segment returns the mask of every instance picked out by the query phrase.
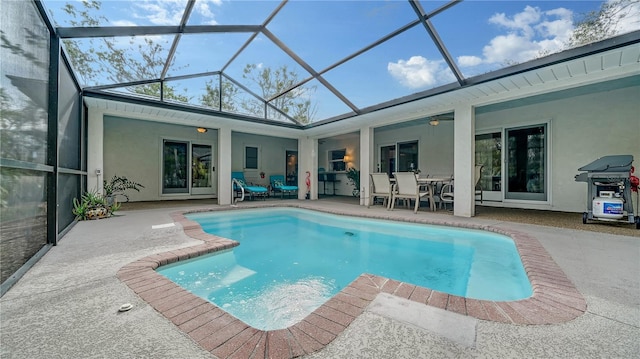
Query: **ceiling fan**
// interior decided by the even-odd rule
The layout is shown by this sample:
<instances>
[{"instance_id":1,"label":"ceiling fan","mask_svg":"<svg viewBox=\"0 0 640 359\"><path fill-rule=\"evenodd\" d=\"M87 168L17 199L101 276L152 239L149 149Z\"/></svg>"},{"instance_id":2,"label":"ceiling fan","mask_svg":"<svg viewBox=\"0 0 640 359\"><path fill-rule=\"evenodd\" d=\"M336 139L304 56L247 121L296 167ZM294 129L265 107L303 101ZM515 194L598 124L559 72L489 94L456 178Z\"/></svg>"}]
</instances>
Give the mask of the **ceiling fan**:
<instances>
[{"instance_id":1,"label":"ceiling fan","mask_svg":"<svg viewBox=\"0 0 640 359\"><path fill-rule=\"evenodd\" d=\"M451 121L455 120L453 114L444 114L440 115L437 115L429 117L429 125L434 126L435 126L439 125L441 121Z\"/></svg>"}]
</instances>

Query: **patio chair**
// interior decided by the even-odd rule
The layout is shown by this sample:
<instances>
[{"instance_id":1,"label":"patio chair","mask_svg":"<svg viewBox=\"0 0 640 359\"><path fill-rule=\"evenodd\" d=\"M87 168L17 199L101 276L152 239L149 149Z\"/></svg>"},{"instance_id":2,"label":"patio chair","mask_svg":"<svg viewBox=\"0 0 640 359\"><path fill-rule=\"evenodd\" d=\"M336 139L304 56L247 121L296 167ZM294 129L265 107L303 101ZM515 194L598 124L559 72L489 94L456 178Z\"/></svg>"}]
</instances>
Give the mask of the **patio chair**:
<instances>
[{"instance_id":1,"label":"patio chair","mask_svg":"<svg viewBox=\"0 0 640 359\"><path fill-rule=\"evenodd\" d=\"M233 179L237 180L233 182L233 187L234 193L238 194L244 191L245 194L249 194L251 200L253 200L255 196L259 196L265 199L268 193L268 189L266 187L250 184L246 182L243 172L232 172L232 181Z\"/></svg>"},{"instance_id":2,"label":"patio chair","mask_svg":"<svg viewBox=\"0 0 640 359\"><path fill-rule=\"evenodd\" d=\"M367 205L368 209L372 205L375 198L378 197L383 198L383 205L388 208L390 204L393 190L389 177L387 173L370 173L370 199Z\"/></svg>"},{"instance_id":3,"label":"patio chair","mask_svg":"<svg viewBox=\"0 0 640 359\"><path fill-rule=\"evenodd\" d=\"M393 172L396 181L395 190L392 195L390 209L393 210L397 199L405 199L409 201L415 200L414 213L417 213L422 197L428 196L430 192L427 190L422 190L420 185L414 172Z\"/></svg>"},{"instance_id":4,"label":"patio chair","mask_svg":"<svg viewBox=\"0 0 640 359\"><path fill-rule=\"evenodd\" d=\"M298 186L294 186L286 185L285 179L285 175L270 175L270 184L272 189L274 193L279 192L281 193L281 198L284 198L284 194L287 193L289 197L293 194L298 192Z\"/></svg>"},{"instance_id":5,"label":"patio chair","mask_svg":"<svg viewBox=\"0 0 640 359\"><path fill-rule=\"evenodd\" d=\"M454 194L454 185L452 180L451 182L447 183L446 183L441 187L439 198L440 196L440 200L441 208L443 205L446 210L447 208L447 204L451 203L452 204L453 204L455 195Z\"/></svg>"}]
</instances>

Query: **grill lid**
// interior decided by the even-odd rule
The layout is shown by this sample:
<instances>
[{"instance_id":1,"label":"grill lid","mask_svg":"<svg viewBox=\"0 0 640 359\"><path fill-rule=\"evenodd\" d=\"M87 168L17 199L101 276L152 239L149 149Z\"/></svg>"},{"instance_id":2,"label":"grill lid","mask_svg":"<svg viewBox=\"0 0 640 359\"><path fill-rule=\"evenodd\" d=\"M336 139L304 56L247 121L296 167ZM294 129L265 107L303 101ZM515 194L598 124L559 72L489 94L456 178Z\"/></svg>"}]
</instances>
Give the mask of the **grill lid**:
<instances>
[{"instance_id":1,"label":"grill lid","mask_svg":"<svg viewBox=\"0 0 640 359\"><path fill-rule=\"evenodd\" d=\"M633 160L633 155L611 155L602 157L586 165L579 168L578 171L599 172L630 172Z\"/></svg>"}]
</instances>

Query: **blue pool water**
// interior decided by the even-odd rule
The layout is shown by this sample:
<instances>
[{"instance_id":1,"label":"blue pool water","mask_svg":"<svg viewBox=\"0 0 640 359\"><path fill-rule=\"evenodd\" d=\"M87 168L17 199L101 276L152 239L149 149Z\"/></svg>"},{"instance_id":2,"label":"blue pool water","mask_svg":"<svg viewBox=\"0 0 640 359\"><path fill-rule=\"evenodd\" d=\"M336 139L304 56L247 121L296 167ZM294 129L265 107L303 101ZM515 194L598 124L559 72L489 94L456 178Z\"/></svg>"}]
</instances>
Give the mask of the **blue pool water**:
<instances>
[{"instance_id":1,"label":"blue pool water","mask_svg":"<svg viewBox=\"0 0 640 359\"><path fill-rule=\"evenodd\" d=\"M267 208L236 211L189 214L188 218L199 223L205 232L239 241L240 245L230 250L158 268L158 272L195 294L212 302L253 327L266 330L285 328L299 321L345 287L362 273L370 273L463 297L499 301L519 300L531 296L532 290L513 241L505 236L484 231L394 222L333 215L308 210L284 208Z\"/></svg>"}]
</instances>

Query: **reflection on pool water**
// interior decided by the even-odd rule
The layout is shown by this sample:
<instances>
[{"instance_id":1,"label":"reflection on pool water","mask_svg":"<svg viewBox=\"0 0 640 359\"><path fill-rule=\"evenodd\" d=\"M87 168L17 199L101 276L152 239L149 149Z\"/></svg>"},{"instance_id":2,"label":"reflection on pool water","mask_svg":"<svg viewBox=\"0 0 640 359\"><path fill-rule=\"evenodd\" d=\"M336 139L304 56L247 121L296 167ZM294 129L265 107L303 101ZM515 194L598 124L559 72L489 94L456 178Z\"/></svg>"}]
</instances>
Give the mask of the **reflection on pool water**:
<instances>
[{"instance_id":1,"label":"reflection on pool water","mask_svg":"<svg viewBox=\"0 0 640 359\"><path fill-rule=\"evenodd\" d=\"M415 224L341 216L301 209L283 208L268 208L189 214L188 218L199 223L205 232L238 241L240 245L230 250L176 263L159 268L158 272L195 294L212 302L246 323L258 329L268 330L285 328L298 322L363 273L369 273L463 297L497 301L509 301L527 298L533 293L514 243L509 237L484 231Z\"/></svg>"}]
</instances>

